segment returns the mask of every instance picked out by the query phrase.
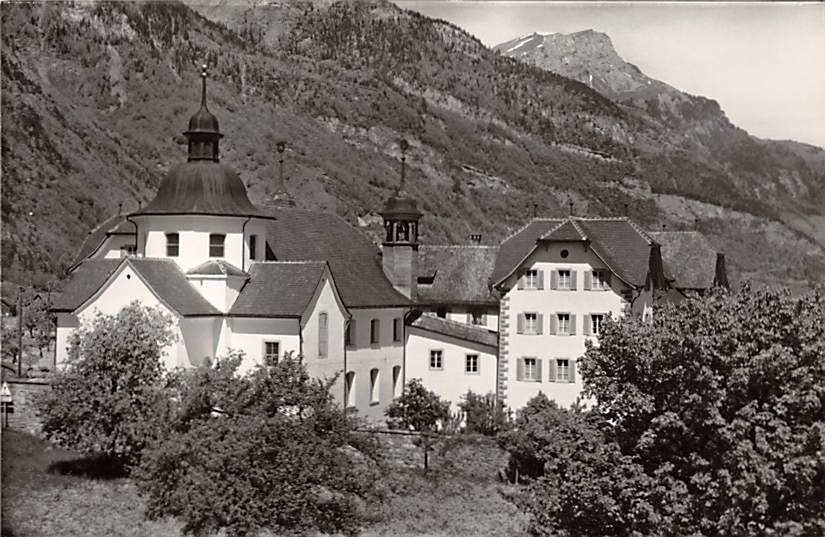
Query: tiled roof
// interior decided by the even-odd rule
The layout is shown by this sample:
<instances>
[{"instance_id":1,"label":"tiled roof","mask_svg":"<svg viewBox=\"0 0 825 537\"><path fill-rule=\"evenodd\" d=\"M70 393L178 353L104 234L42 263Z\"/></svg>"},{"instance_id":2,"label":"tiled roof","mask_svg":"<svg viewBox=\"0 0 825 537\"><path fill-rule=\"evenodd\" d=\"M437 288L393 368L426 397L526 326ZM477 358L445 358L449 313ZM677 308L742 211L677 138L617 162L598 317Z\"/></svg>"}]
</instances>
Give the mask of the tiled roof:
<instances>
[{"instance_id":1,"label":"tiled roof","mask_svg":"<svg viewBox=\"0 0 825 537\"><path fill-rule=\"evenodd\" d=\"M717 253L704 235L695 231L673 231L669 232L655 232L649 233L652 238L661 245L662 255L668 275L675 281L671 284L680 289L708 289L714 286L716 273Z\"/></svg>"},{"instance_id":2,"label":"tiled roof","mask_svg":"<svg viewBox=\"0 0 825 537\"><path fill-rule=\"evenodd\" d=\"M337 215L283 207L268 207L259 209L278 219L268 223L267 245L278 261L327 261L346 307L369 307L408 306L412 303L394 288L384 274L377 248L369 238Z\"/></svg>"},{"instance_id":3,"label":"tiled roof","mask_svg":"<svg viewBox=\"0 0 825 537\"><path fill-rule=\"evenodd\" d=\"M490 279L491 283L497 283L507 277L532 251L538 239L549 231L563 223L563 219L534 219L501 243L493 272Z\"/></svg>"},{"instance_id":4,"label":"tiled roof","mask_svg":"<svg viewBox=\"0 0 825 537\"><path fill-rule=\"evenodd\" d=\"M504 241L501 245L491 282L498 283L511 274L533 250L539 240L560 241L575 241L588 240L592 249L618 277L633 285L644 285L649 268L651 239L628 218L584 218L572 217L567 219L536 219Z\"/></svg>"},{"instance_id":5,"label":"tiled roof","mask_svg":"<svg viewBox=\"0 0 825 537\"><path fill-rule=\"evenodd\" d=\"M94 252L103 243L107 236L114 234L134 235L134 224L127 221L125 215L115 215L104 221L91 231L82 243L75 261L74 266L76 266Z\"/></svg>"},{"instance_id":6,"label":"tiled roof","mask_svg":"<svg viewBox=\"0 0 825 537\"><path fill-rule=\"evenodd\" d=\"M183 316L197 316L220 315L223 314L207 301L189 281L176 263L170 259L130 257L126 261L142 276L146 282L170 307Z\"/></svg>"},{"instance_id":7,"label":"tiled roof","mask_svg":"<svg viewBox=\"0 0 825 537\"><path fill-rule=\"evenodd\" d=\"M419 275L425 278L435 276L431 284L418 283L418 302L424 304L456 304L465 303L498 305L498 301L490 292L488 285L489 276L492 272L499 248L495 246L466 245L462 246L421 246L419 248L418 268Z\"/></svg>"},{"instance_id":8,"label":"tiled roof","mask_svg":"<svg viewBox=\"0 0 825 537\"><path fill-rule=\"evenodd\" d=\"M540 240L561 241L581 241L587 239L574 224L573 220L566 220L547 233L542 236Z\"/></svg>"},{"instance_id":9,"label":"tiled roof","mask_svg":"<svg viewBox=\"0 0 825 537\"><path fill-rule=\"evenodd\" d=\"M230 315L239 316L270 317L300 317L305 311L315 293L326 266L325 262L317 261L307 262L254 262L249 269L250 279L244 286L229 312Z\"/></svg>"},{"instance_id":10,"label":"tiled roof","mask_svg":"<svg viewBox=\"0 0 825 537\"><path fill-rule=\"evenodd\" d=\"M223 275L243 277L249 277L248 273L221 259L211 259L191 269L186 272L187 275Z\"/></svg>"},{"instance_id":11,"label":"tiled roof","mask_svg":"<svg viewBox=\"0 0 825 537\"><path fill-rule=\"evenodd\" d=\"M54 311L73 312L94 295L106 282L122 263L129 263L152 290L173 310L184 316L221 315L219 311L213 306L192 286L175 262L166 259L129 257L121 259L108 259L86 260L72 273L72 277L52 307Z\"/></svg>"},{"instance_id":12,"label":"tiled roof","mask_svg":"<svg viewBox=\"0 0 825 537\"><path fill-rule=\"evenodd\" d=\"M435 333L453 337L459 339L476 343L494 348L498 347L498 333L482 327L478 327L425 314L419 317L412 322L411 326Z\"/></svg>"},{"instance_id":13,"label":"tiled roof","mask_svg":"<svg viewBox=\"0 0 825 537\"><path fill-rule=\"evenodd\" d=\"M645 233L627 218L620 218L586 219L576 219L576 224L584 231L591 243L591 247L604 261L611 270L622 279L631 284L639 286L644 285L649 268L651 240Z\"/></svg>"},{"instance_id":14,"label":"tiled roof","mask_svg":"<svg viewBox=\"0 0 825 537\"><path fill-rule=\"evenodd\" d=\"M68 312L73 311L94 295L122 263L124 259L95 259L83 261L72 273L70 279L64 286L62 294L53 303L51 310Z\"/></svg>"}]
</instances>

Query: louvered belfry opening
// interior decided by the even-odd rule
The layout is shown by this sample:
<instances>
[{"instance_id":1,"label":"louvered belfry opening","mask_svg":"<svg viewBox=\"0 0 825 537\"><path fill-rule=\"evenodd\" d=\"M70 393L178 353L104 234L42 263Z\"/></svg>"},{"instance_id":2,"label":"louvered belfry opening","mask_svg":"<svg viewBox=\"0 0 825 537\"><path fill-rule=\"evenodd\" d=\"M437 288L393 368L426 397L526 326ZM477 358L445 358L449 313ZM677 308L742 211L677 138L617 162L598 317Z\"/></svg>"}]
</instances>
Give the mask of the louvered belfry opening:
<instances>
[{"instance_id":1,"label":"louvered belfry opening","mask_svg":"<svg viewBox=\"0 0 825 537\"><path fill-rule=\"evenodd\" d=\"M188 161L202 160L219 161L219 140L223 136L220 132L217 118L208 110L206 99L206 80L207 76L206 65L202 67L202 92L200 109L190 118L188 129L185 134L188 140Z\"/></svg>"}]
</instances>

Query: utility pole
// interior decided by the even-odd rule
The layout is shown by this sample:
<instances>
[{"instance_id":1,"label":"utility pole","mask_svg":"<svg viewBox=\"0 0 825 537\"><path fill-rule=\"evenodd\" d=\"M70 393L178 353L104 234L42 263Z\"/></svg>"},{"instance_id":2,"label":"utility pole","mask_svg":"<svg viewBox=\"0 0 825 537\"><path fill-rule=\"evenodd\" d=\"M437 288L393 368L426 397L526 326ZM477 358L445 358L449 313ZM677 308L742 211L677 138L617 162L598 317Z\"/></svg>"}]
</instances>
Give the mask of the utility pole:
<instances>
[{"instance_id":1,"label":"utility pole","mask_svg":"<svg viewBox=\"0 0 825 537\"><path fill-rule=\"evenodd\" d=\"M22 378L22 370L23 348L22 339L23 333L23 289L21 285L18 288L17 306L18 344L18 353L17 374L18 378Z\"/></svg>"}]
</instances>

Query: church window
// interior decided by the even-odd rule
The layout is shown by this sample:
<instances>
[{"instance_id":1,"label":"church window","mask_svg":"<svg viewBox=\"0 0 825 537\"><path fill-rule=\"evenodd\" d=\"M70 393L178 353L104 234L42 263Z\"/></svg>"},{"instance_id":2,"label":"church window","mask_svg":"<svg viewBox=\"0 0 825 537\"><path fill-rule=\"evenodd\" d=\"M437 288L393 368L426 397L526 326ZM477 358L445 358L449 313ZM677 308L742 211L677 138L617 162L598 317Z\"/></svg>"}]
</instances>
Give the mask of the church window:
<instances>
[{"instance_id":1,"label":"church window","mask_svg":"<svg viewBox=\"0 0 825 537\"><path fill-rule=\"evenodd\" d=\"M327 356L328 350L328 314L322 311L319 315L319 334L318 353L321 358Z\"/></svg>"},{"instance_id":2,"label":"church window","mask_svg":"<svg viewBox=\"0 0 825 537\"><path fill-rule=\"evenodd\" d=\"M166 233L166 257L179 257L179 233Z\"/></svg>"},{"instance_id":3,"label":"church window","mask_svg":"<svg viewBox=\"0 0 825 537\"><path fill-rule=\"evenodd\" d=\"M257 257L257 235L251 235L249 238L249 258L254 261Z\"/></svg>"},{"instance_id":4,"label":"church window","mask_svg":"<svg viewBox=\"0 0 825 537\"><path fill-rule=\"evenodd\" d=\"M209 253L209 257L224 257L225 234L210 234Z\"/></svg>"}]
</instances>

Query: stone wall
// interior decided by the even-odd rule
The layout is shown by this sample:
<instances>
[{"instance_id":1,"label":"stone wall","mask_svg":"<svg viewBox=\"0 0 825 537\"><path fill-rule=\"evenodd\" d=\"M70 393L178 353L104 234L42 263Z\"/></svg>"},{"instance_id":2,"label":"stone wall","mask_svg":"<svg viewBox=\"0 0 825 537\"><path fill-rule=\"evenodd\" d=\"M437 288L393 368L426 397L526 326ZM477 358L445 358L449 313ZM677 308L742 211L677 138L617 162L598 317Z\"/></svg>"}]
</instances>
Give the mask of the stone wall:
<instances>
[{"instance_id":1,"label":"stone wall","mask_svg":"<svg viewBox=\"0 0 825 537\"><path fill-rule=\"evenodd\" d=\"M42 430L41 421L36 412L36 399L43 393L51 388L51 382L46 379L18 379L6 381L12 394L14 412L8 415L8 427L17 430L25 431L38 436Z\"/></svg>"}]
</instances>

